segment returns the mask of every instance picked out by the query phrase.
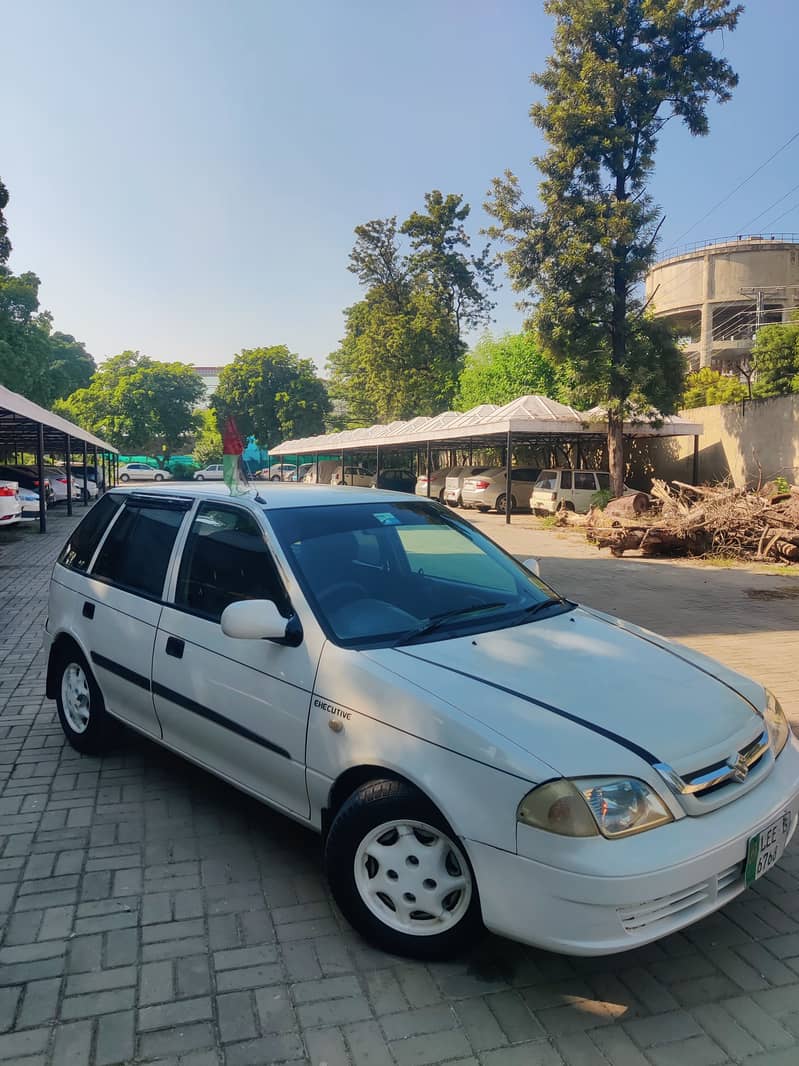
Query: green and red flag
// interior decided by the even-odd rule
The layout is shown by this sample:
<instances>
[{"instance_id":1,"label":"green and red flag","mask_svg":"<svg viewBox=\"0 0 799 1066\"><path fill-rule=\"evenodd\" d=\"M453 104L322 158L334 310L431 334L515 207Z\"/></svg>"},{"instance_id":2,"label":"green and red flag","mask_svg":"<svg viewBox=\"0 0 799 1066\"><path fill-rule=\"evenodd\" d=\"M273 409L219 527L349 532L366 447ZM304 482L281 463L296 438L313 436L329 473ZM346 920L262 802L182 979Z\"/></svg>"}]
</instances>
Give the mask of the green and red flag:
<instances>
[{"instance_id":1,"label":"green and red flag","mask_svg":"<svg viewBox=\"0 0 799 1066\"><path fill-rule=\"evenodd\" d=\"M247 492L249 487L242 457L244 445L233 418L228 416L223 436L223 476L231 495L240 495Z\"/></svg>"}]
</instances>

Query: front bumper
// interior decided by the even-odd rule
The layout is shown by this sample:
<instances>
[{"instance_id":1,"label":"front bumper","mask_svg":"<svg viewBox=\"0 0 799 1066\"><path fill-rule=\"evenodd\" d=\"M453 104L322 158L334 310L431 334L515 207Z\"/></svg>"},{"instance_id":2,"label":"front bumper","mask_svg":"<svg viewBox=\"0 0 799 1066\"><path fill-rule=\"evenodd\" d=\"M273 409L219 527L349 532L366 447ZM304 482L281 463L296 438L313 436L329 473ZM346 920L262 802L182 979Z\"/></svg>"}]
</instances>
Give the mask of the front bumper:
<instances>
[{"instance_id":1,"label":"front bumper","mask_svg":"<svg viewBox=\"0 0 799 1066\"><path fill-rule=\"evenodd\" d=\"M538 858L510 853L476 841L465 841L479 887L484 924L495 933L535 946L573 955L599 955L620 952L649 943L697 921L725 905L745 890L744 869L748 839L789 809L792 816L791 839L799 821L799 744L791 740L766 780L755 790L715 811L699 817L688 817L647 833L616 841L593 838L573 841L575 849L581 851L580 871L555 867L546 861L545 841L550 834L520 826L520 848L538 852ZM586 848L593 850L593 860L585 863Z\"/></svg>"}]
</instances>

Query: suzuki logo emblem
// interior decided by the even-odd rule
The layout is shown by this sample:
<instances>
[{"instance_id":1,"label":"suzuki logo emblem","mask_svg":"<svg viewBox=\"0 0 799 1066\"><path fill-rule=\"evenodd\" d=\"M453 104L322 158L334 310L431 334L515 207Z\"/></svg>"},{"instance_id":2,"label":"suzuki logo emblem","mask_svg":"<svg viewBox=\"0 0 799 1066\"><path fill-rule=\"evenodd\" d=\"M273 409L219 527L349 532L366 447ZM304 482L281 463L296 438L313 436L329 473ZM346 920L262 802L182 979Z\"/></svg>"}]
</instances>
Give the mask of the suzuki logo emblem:
<instances>
[{"instance_id":1,"label":"suzuki logo emblem","mask_svg":"<svg viewBox=\"0 0 799 1066\"><path fill-rule=\"evenodd\" d=\"M728 764L732 772L732 775L736 781L743 782L749 774L749 766L747 761L743 755L739 755L736 759Z\"/></svg>"}]
</instances>

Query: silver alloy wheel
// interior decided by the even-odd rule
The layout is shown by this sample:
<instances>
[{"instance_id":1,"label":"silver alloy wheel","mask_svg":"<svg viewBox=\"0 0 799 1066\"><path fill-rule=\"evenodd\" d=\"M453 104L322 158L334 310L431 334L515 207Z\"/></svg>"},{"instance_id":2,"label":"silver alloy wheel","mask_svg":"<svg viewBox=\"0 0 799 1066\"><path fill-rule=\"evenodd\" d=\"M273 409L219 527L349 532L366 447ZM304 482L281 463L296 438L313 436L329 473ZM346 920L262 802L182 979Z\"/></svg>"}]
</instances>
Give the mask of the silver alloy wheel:
<instances>
[{"instance_id":1,"label":"silver alloy wheel","mask_svg":"<svg viewBox=\"0 0 799 1066\"><path fill-rule=\"evenodd\" d=\"M473 888L469 867L461 851L445 833L429 824L411 820L396 820L384 823L369 832L360 843L354 859L354 878L359 895L366 906L384 925L403 933L416 936L428 936L442 933L456 926L468 909L472 898Z\"/></svg>"},{"instance_id":2,"label":"silver alloy wheel","mask_svg":"<svg viewBox=\"0 0 799 1066\"><path fill-rule=\"evenodd\" d=\"M71 729L78 734L84 733L88 727L90 716L90 691L87 678L81 666L73 662L64 669L61 682L61 693L64 715Z\"/></svg>"}]
</instances>

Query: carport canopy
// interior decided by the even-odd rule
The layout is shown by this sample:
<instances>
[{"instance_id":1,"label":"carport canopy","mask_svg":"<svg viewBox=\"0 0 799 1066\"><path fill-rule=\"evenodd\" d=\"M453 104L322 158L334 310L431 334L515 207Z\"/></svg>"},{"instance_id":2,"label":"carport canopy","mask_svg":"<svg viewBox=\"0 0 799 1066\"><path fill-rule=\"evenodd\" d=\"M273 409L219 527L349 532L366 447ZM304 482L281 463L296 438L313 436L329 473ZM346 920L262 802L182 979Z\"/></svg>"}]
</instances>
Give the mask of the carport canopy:
<instances>
[{"instance_id":1,"label":"carport canopy","mask_svg":"<svg viewBox=\"0 0 799 1066\"><path fill-rule=\"evenodd\" d=\"M428 477L431 469L431 450L452 447L498 446L504 448L508 490L506 494L506 521L510 521L512 470L512 449L514 445L553 442L601 442L607 437L607 412L599 406L585 413L542 395L525 395L503 406L482 404L466 412L447 412L428 418L420 416L410 420L283 442L270 450L270 456L308 456L340 453L343 465L345 453L375 453L379 465L381 452L406 448L426 449ZM696 455L703 426L675 416L662 416L653 410L637 415L624 424L625 437L694 436Z\"/></svg>"},{"instance_id":2,"label":"carport canopy","mask_svg":"<svg viewBox=\"0 0 799 1066\"><path fill-rule=\"evenodd\" d=\"M75 452L82 452L84 459L84 503L88 500L85 461L89 448L93 452L96 462L100 454L104 463L119 453L114 446L71 422L36 404L27 398L0 385L0 455L6 456L7 463L10 450L35 453L39 472L38 481L43 484L44 453L64 454L67 479L67 512L72 514L72 490L71 457ZM40 531L46 531L46 508L40 505L39 513Z\"/></svg>"}]
</instances>

